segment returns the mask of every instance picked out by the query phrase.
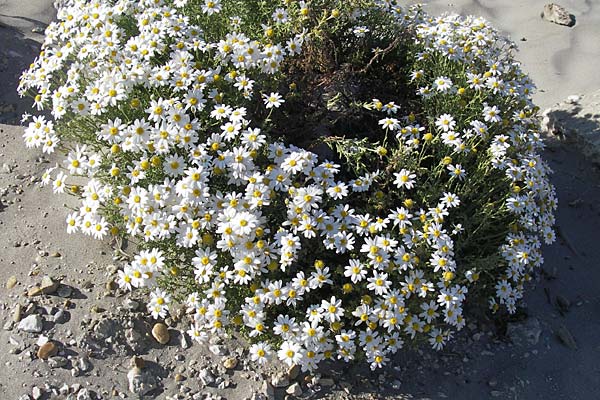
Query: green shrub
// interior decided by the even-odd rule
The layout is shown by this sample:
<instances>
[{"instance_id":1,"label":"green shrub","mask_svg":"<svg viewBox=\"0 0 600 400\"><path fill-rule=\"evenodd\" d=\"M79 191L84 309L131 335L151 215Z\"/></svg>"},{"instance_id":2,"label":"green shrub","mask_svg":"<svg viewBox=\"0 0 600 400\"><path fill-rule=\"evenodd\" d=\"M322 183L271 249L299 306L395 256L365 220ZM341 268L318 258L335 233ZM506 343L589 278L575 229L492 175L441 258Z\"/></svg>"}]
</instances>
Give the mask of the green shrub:
<instances>
[{"instance_id":1,"label":"green shrub","mask_svg":"<svg viewBox=\"0 0 600 400\"><path fill-rule=\"evenodd\" d=\"M58 21L48 27L42 54L21 78L20 93L32 95L38 110L51 110L52 118L34 117L24 134L27 146L66 153L63 166L47 170L41 182L80 197L82 206L67 216L67 230L102 238L113 235L136 243L137 252L118 274L120 287L148 291L148 310L154 318L164 318L176 301L187 304L192 322L188 334L200 341L234 328L251 339L251 359L262 363L275 352L283 362L314 370L322 359L365 357L373 369L382 365L408 340L425 341L438 350L465 324L463 305L488 304L494 312L502 306L513 313L526 283L541 262L540 239L552 243L556 197L547 177L549 169L538 153L542 146L530 94L535 88L511 56L513 47L480 18L455 16L429 17L418 7L406 7L394 1L255 1L71 0L58 11ZM74 176L88 177L86 185L77 185Z\"/></svg>"}]
</instances>

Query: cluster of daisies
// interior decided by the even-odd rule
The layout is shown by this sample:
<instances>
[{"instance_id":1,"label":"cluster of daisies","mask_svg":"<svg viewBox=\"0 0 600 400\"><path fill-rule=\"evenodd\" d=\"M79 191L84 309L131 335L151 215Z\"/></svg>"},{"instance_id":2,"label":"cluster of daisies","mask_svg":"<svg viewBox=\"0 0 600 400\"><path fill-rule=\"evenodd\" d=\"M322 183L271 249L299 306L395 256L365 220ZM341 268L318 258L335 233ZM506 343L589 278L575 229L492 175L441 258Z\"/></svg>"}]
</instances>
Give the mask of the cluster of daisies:
<instances>
[{"instance_id":1,"label":"cluster of daisies","mask_svg":"<svg viewBox=\"0 0 600 400\"><path fill-rule=\"evenodd\" d=\"M149 292L148 311L154 318L164 318L183 293L191 320L189 335L201 342L234 326L251 339L250 358L261 364L272 358L313 371L322 360L364 357L373 369L384 365L406 340L421 340L440 350L465 323L462 304L481 277L478 269L462 267L455 257L455 244L465 228L447 221L461 205L461 189L479 172L460 164L461 156L476 151L487 155L487 167L503 171L507 177L505 209L514 214L516 223L498 250L506 262L498 273L491 307L513 310L534 267L541 264L539 232L548 244L554 240L552 212L556 206L555 194L547 179L548 168L537 153L541 146L528 96L533 87L514 61L501 59L500 37L482 20L452 16L427 20L419 7L405 7L392 0L379 0L364 10L330 9L326 0L269 2L258 32L246 28L257 15L235 15L236 1L202 1L195 8L185 0L125 0L92 2L69 0L58 10L58 21L48 27L42 53L21 79L20 92L32 94L38 110L51 109L52 118L33 117L23 134L27 146L67 153L63 163L47 170L41 180L56 192L79 195L82 205L67 216L68 233L81 232L101 239L109 235L126 235L138 242L139 252L119 272L118 285L129 290L145 288ZM342 165L295 146L272 139L272 128L254 116L284 112L287 94L281 91L285 61L302 55L317 15L320 29L345 15L354 24L349 32L362 39L379 30L369 24L369 12L392 16L397 30L409 27L421 49L410 77L424 103L479 93L497 101L484 103L468 120L448 109L427 119L399 116L402 106L373 98L367 106L380 116L378 128L393 134L393 146L408 154L422 155L425 146L439 145L444 154L439 180L449 184L425 202L412 199L427 176L419 166L404 166L392 171L373 170L348 178ZM382 186L391 187L403 200L386 209L367 208L365 199ZM438 75L429 67L439 57L467 67L468 73ZM210 26L227 26L226 33Z\"/></svg>"}]
</instances>

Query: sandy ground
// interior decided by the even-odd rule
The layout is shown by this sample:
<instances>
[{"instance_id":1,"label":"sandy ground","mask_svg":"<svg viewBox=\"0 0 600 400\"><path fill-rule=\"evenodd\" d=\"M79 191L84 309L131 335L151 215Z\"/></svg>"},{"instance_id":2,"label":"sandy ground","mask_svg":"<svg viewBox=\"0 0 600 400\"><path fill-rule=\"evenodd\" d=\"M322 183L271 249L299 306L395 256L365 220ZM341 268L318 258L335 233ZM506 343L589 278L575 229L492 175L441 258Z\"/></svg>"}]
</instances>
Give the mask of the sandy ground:
<instances>
[{"instance_id":1,"label":"sandy ground","mask_svg":"<svg viewBox=\"0 0 600 400\"><path fill-rule=\"evenodd\" d=\"M567 9L576 18L576 23L572 28L544 21L540 16L545 4L553 2L547 0L430 0L423 2L427 11L433 15L449 12L453 12L465 15L477 15L485 18L518 45L519 51L517 58L522 64L524 69L532 78L539 90L534 96L535 102L543 109L563 100L569 95L581 95L600 88L600 83L594 81L600 64L600 0L563 0L555 2Z\"/></svg>"},{"instance_id":2,"label":"sandy ground","mask_svg":"<svg viewBox=\"0 0 600 400\"><path fill-rule=\"evenodd\" d=\"M203 345L184 350L179 329L187 329L174 321L169 344L160 346L150 335L151 322L132 307L128 296L110 286L113 257L109 244L66 234L64 227L66 197L52 196L49 188L40 188L31 181L55 159L37 160L37 153L25 151L18 125L19 114L28 109L29 103L18 99L15 90L20 72L35 58L41 36L31 30L42 27L54 17L48 0L0 0L0 80L6 89L0 93L0 124L0 152L0 185L0 324L0 362L5 366L0 372L0 399L30 399L39 387L42 399L67 398L136 398L128 389L129 359L134 353L146 359L144 374L159 384L144 398L212 398L217 394L229 399L257 398L278 371L253 369L235 352L240 350L232 339L225 342L217 353L230 352L230 356L213 353ZM388 370L372 373L362 368L323 368L323 380L313 386L310 377L301 376L302 397L320 398L455 399L600 399L600 343L597 339L600 328L600 270L597 265L600 258L600 173L598 166L583 157L574 147L550 140L545 156L555 171L553 178L560 199L557 221L560 233L558 243L544 249L545 267L525 298L525 316L506 327L495 327L488 321L469 325L453 344L441 353L405 351ZM593 80L600 58L600 1L561 1L578 19L574 28L555 25L538 18L544 2L539 0L483 1L456 0L450 6L447 1L431 1L426 9L433 13L448 11L483 15L518 43L521 51L518 56L541 90L535 98L543 109L573 94L584 94L600 88ZM40 314L44 320L42 333L21 333L12 321L17 304L21 305L21 315ZM60 292L28 299L26 292L45 275L61 281ZM52 362L39 360L36 355L40 335L58 343L58 358ZM233 371L223 367L223 361L232 356L241 361ZM575 347L569 347L558 336L566 330L574 337ZM275 389L276 398L285 398L286 385ZM203 386L208 370L216 380ZM4 284L13 281L16 285L10 289Z\"/></svg>"}]
</instances>

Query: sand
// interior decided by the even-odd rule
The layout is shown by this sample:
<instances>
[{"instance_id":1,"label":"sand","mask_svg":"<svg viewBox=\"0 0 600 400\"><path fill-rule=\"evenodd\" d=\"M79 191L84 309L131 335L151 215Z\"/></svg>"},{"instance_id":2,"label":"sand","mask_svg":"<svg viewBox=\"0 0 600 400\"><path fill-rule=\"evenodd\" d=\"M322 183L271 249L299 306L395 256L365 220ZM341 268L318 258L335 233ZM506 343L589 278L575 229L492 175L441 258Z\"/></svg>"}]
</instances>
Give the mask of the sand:
<instances>
[{"instance_id":1,"label":"sand","mask_svg":"<svg viewBox=\"0 0 600 400\"><path fill-rule=\"evenodd\" d=\"M600 281L598 231L600 224L600 173L597 167L573 147L558 141L550 141L545 157L555 171L553 179L560 200L557 222L560 232L558 243L544 249L546 273L533 284L525 299L528 318L510 325L508 336L497 336L495 327L486 322L468 327L453 346L441 353L405 352L397 369L372 374L360 368L342 372L323 371L324 376L331 376L338 385L332 389L326 388L316 397L335 398L463 399L600 399L600 344L597 339L600 328ZM67 367L51 369L35 357L37 335L20 333L15 330L0 330L0 362L5 366L0 373L0 399L16 399L38 387L80 384L102 398L112 398L114 392L128 394L127 381L128 357L114 353L103 359L92 359L93 369L73 377L70 369L82 355L82 349L68 343L81 332L83 321L105 318L90 311L96 305L112 311L123 304L123 296L104 297L105 282L111 279L105 268L113 262L108 244L65 233L63 199L29 182L57 158L50 157L43 165L36 161L37 153L25 151L18 125L19 115L28 110L29 101L18 100L15 91L19 74L36 56L42 36L31 31L50 22L54 15L51 2L46 0L0 0L0 79L5 89L0 94L0 107L7 107L0 115L0 136L0 165L7 164L11 172L0 172L0 319L3 325L11 319L15 304L25 302L23 293L46 273L56 277L63 276L63 284L73 287L79 295L71 297L70 320L61 324L46 323L44 333L60 343L61 355L71 358ZM595 81L600 60L600 0L564 0L560 3L576 16L576 25L571 28L544 21L539 17L545 2L538 0L483 1L457 0L450 4L446 1L429 1L425 9L433 14L447 11L484 16L519 45L518 58L540 89L534 98L543 110L574 94L585 95L600 89ZM145 323L138 328L147 347L139 353L150 362L150 370L162 379L161 387L145 398L166 398L186 386L195 394L198 379L185 364L191 360L213 360L207 363L217 364L221 358L209 355L199 345L183 352L176 338L167 346L158 346L149 336L149 326ZM251 375L262 371L240 372L225 374L233 385L226 389L209 388L204 390L237 400L248 397L260 387L268 375ZM555 334L562 325L573 335L577 349L569 349ZM61 309L64 299L51 296L41 302ZM557 295L571 303L568 312L556 307ZM18 284L10 290L3 284L14 275ZM190 378L182 383L175 382L175 372ZM24 348L17 352L11 338L20 340ZM93 282L89 289L83 289L85 279ZM284 398L284 389L277 389L277 398ZM61 254L60 258L49 257L54 251ZM177 361L178 354L185 357L183 362Z\"/></svg>"}]
</instances>

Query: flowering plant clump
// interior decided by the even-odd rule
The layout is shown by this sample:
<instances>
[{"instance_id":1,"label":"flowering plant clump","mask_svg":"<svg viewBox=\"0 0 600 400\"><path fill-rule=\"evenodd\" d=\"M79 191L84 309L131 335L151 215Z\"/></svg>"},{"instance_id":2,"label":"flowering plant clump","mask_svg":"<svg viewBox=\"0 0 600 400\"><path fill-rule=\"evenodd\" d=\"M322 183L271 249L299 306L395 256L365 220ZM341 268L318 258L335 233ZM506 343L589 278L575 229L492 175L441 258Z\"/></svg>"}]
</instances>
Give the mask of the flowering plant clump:
<instances>
[{"instance_id":1,"label":"flowering plant clump","mask_svg":"<svg viewBox=\"0 0 600 400\"><path fill-rule=\"evenodd\" d=\"M155 318L164 318L177 302L185 303L192 318L188 333L200 342L233 328L250 340L250 358L261 364L272 356L311 371L324 359L366 359L373 369L383 365L408 340L423 341L440 350L465 323L464 304L488 303L494 312L503 307L513 313L534 270L542 264L541 241L552 243L556 197L547 177L549 169L538 153L542 145L530 96L534 87L510 54L514 46L502 38L481 18L455 16L429 17L417 6L407 7L394 0L141 0L69 0L58 10L58 21L49 25L41 54L22 76L19 93L31 95L38 110L51 110L52 117L34 116L23 134L27 146L66 153L63 164L46 170L41 183L79 197L82 205L67 216L67 230L103 238L112 235L136 243L136 252L118 274L120 287L148 291L148 312Z\"/></svg>"}]
</instances>

